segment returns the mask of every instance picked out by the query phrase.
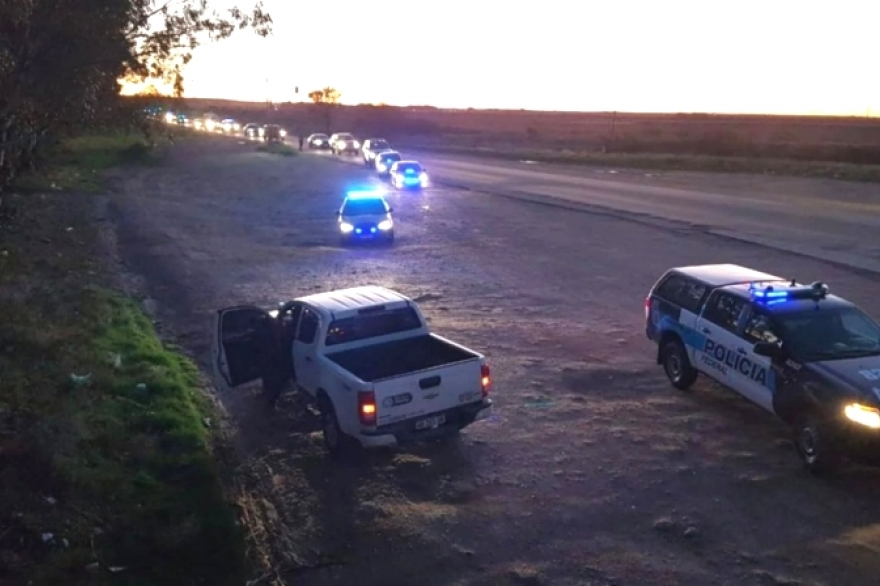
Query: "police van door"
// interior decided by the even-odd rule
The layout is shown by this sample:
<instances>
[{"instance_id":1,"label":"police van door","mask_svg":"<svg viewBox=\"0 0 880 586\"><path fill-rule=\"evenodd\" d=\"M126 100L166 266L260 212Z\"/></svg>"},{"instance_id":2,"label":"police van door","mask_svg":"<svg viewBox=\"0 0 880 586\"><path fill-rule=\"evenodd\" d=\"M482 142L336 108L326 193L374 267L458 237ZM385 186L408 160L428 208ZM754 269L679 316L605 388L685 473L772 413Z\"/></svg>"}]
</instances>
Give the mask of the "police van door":
<instances>
[{"instance_id":1,"label":"police van door","mask_svg":"<svg viewBox=\"0 0 880 586\"><path fill-rule=\"evenodd\" d=\"M747 377L747 384L751 387L750 394L753 401L771 413L775 413L773 402L775 386L775 375L770 358L757 355L753 352L754 344L761 341L776 343L780 338L774 330L772 317L760 308L752 306L745 322L742 335L746 344L748 364L744 364L744 370L747 365L750 376Z\"/></svg>"},{"instance_id":2,"label":"police van door","mask_svg":"<svg viewBox=\"0 0 880 586\"><path fill-rule=\"evenodd\" d=\"M742 372L743 362L748 352L746 341L737 335L747 304L745 299L717 289L710 296L702 314L697 323L697 331L706 338L701 352L697 352L697 368L703 372L753 401L752 387L747 382L747 376Z\"/></svg>"}]
</instances>

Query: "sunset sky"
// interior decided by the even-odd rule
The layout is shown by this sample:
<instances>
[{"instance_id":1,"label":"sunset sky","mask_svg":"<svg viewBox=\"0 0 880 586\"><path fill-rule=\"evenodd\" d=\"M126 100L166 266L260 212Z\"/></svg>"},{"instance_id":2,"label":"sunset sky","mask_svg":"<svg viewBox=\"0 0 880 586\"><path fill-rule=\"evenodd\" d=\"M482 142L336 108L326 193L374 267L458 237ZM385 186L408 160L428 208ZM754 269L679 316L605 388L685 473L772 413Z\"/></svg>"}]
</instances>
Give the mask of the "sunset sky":
<instances>
[{"instance_id":1,"label":"sunset sky","mask_svg":"<svg viewBox=\"0 0 880 586\"><path fill-rule=\"evenodd\" d=\"M367 2L360 0L303 3L289 0L263 0L275 21L274 36L264 40L244 31L232 39L200 48L186 72L186 96L261 101L269 97L276 101L304 99L308 91L329 85L339 89L345 103L427 104L442 107L508 108L617 111L774 113L880 115L880 77L877 66L880 55L880 2L869 0L662 0L419 0L415 2ZM214 0L216 7L226 6L225 0Z\"/></svg>"}]
</instances>

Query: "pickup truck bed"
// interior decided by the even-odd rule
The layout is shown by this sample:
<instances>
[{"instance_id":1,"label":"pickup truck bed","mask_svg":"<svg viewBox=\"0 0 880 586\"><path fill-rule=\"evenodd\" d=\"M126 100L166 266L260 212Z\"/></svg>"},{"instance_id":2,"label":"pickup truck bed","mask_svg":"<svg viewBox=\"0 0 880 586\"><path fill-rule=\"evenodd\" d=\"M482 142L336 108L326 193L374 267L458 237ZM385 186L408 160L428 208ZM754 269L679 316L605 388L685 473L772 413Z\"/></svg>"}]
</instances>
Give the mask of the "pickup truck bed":
<instances>
[{"instance_id":1,"label":"pickup truck bed","mask_svg":"<svg viewBox=\"0 0 880 586\"><path fill-rule=\"evenodd\" d=\"M436 367L477 358L476 354L453 345L433 335L420 336L333 353L325 354L327 358L366 382L374 382Z\"/></svg>"}]
</instances>

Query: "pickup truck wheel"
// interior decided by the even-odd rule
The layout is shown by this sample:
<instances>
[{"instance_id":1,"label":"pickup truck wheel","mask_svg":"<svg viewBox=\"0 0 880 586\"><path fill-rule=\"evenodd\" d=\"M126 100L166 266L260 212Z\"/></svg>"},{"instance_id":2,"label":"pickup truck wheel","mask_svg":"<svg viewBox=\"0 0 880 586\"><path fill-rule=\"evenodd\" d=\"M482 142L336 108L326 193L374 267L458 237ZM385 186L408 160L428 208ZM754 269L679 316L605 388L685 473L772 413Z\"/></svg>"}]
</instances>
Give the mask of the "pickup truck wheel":
<instances>
[{"instance_id":1,"label":"pickup truck wheel","mask_svg":"<svg viewBox=\"0 0 880 586\"><path fill-rule=\"evenodd\" d=\"M830 440L826 427L816 418L812 416L805 416L794 428L794 441L797 452L806 470L818 476L832 474L838 470L841 464L841 459Z\"/></svg>"},{"instance_id":2,"label":"pickup truck wheel","mask_svg":"<svg viewBox=\"0 0 880 586\"><path fill-rule=\"evenodd\" d=\"M356 441L341 430L334 410L332 406L325 403L321 408L321 421L322 433L325 447L329 453L333 458L343 458L350 455L354 452Z\"/></svg>"},{"instance_id":3,"label":"pickup truck wheel","mask_svg":"<svg viewBox=\"0 0 880 586\"><path fill-rule=\"evenodd\" d=\"M693 367L690 363L683 345L678 339L672 339L663 343L661 350L661 362L665 372L669 380L674 387L682 390L686 390L691 387L696 380L698 372Z\"/></svg>"}]
</instances>

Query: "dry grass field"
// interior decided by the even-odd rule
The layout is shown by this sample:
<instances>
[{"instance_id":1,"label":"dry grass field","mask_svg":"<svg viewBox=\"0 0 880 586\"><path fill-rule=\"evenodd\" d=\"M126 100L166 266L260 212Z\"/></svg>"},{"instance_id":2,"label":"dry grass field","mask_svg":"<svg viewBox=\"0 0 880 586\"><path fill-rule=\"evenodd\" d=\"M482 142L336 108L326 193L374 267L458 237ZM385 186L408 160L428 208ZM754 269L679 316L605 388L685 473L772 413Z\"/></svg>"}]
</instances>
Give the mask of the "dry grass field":
<instances>
[{"instance_id":1,"label":"dry grass field","mask_svg":"<svg viewBox=\"0 0 880 586\"><path fill-rule=\"evenodd\" d=\"M476 154L487 154L568 162L712 170L774 172L823 175L857 179L880 179L880 118L679 114L585 113L487 110L446 110L427 107L340 106L326 107L286 103L269 108L266 104L191 99L167 106L195 114L209 112L235 117L245 122L274 122L284 125L293 133L349 131L359 136L379 135L407 147Z\"/></svg>"}]
</instances>

